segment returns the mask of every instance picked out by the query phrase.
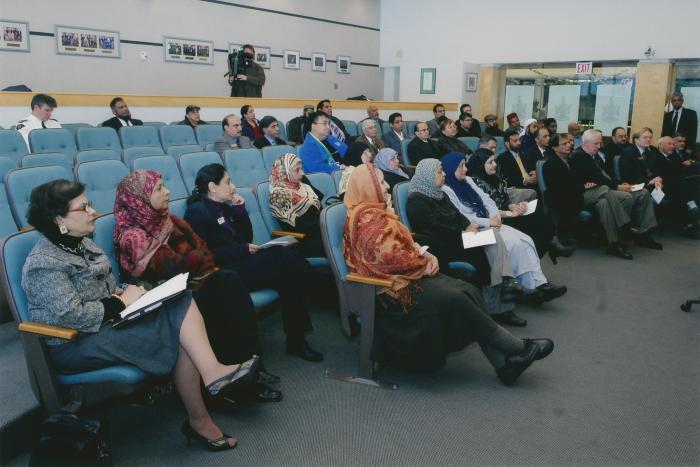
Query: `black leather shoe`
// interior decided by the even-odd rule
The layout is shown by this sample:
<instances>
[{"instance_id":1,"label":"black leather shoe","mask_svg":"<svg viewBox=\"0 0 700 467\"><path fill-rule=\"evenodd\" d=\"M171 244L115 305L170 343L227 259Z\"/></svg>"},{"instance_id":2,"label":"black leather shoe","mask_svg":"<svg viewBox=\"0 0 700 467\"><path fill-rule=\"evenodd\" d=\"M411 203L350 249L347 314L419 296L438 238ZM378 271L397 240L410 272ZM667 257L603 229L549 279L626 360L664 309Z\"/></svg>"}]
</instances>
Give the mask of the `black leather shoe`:
<instances>
[{"instance_id":1,"label":"black leather shoe","mask_svg":"<svg viewBox=\"0 0 700 467\"><path fill-rule=\"evenodd\" d=\"M553 351L554 347L553 341L549 339L541 338L535 339L525 339L526 344L533 343L539 347L535 360L539 360L543 359L549 355Z\"/></svg>"},{"instance_id":2,"label":"black leather shoe","mask_svg":"<svg viewBox=\"0 0 700 467\"><path fill-rule=\"evenodd\" d=\"M502 313L492 314L490 315L493 320L501 324L503 324L518 327L525 327L527 324L527 320L524 319L515 314L513 311L507 311Z\"/></svg>"},{"instance_id":3,"label":"black leather shoe","mask_svg":"<svg viewBox=\"0 0 700 467\"><path fill-rule=\"evenodd\" d=\"M633 259L632 255L627 251L621 243L617 242L611 244L607 247L606 252L609 255L616 256L620 258L629 260Z\"/></svg>"},{"instance_id":4,"label":"black leather shoe","mask_svg":"<svg viewBox=\"0 0 700 467\"><path fill-rule=\"evenodd\" d=\"M540 350L539 345L532 341L526 343L525 350L521 353L507 357L505 365L503 367L496 370L497 375L503 384L507 386L512 385L525 370L535 361Z\"/></svg>"},{"instance_id":5,"label":"black leather shoe","mask_svg":"<svg viewBox=\"0 0 700 467\"><path fill-rule=\"evenodd\" d=\"M646 233L641 235L635 236L634 241L635 245L651 249L658 250L663 250L663 245L657 242L652 238L650 234Z\"/></svg>"},{"instance_id":6,"label":"black leather shoe","mask_svg":"<svg viewBox=\"0 0 700 467\"><path fill-rule=\"evenodd\" d=\"M265 384L258 383L254 385L254 386L257 391L255 397L257 401L262 402L280 402L283 397L282 392L271 387Z\"/></svg>"},{"instance_id":7,"label":"black leather shoe","mask_svg":"<svg viewBox=\"0 0 700 467\"><path fill-rule=\"evenodd\" d=\"M548 254L553 264L557 265L557 257L568 257L572 256L576 249L576 246L566 246L559 241L559 240L555 238L552 241L549 249Z\"/></svg>"},{"instance_id":8,"label":"black leather shoe","mask_svg":"<svg viewBox=\"0 0 700 467\"><path fill-rule=\"evenodd\" d=\"M259 370L257 375L256 382L267 385L272 384L278 384L281 382L281 378L278 376L270 373L265 370Z\"/></svg>"},{"instance_id":9,"label":"black leather shoe","mask_svg":"<svg viewBox=\"0 0 700 467\"><path fill-rule=\"evenodd\" d=\"M547 302L560 297L564 295L567 291L567 286L556 286L548 282L537 287L537 291L539 291L541 295L542 302Z\"/></svg>"},{"instance_id":10,"label":"black leather shoe","mask_svg":"<svg viewBox=\"0 0 700 467\"><path fill-rule=\"evenodd\" d=\"M505 277L501 285L501 299L500 299L502 303L510 303L514 301L523 294L525 290L521 284L517 282L514 278L509 277Z\"/></svg>"},{"instance_id":11,"label":"black leather shoe","mask_svg":"<svg viewBox=\"0 0 700 467\"><path fill-rule=\"evenodd\" d=\"M286 346L286 353L290 355L298 356L304 360L312 362L321 362L323 359L323 355L312 348L305 339L302 339L301 342L295 343L288 340Z\"/></svg>"},{"instance_id":12,"label":"black leather shoe","mask_svg":"<svg viewBox=\"0 0 700 467\"><path fill-rule=\"evenodd\" d=\"M697 240L700 240L700 228L697 224L693 225L694 224L690 224L685 227L681 230L681 235L685 237Z\"/></svg>"}]
</instances>

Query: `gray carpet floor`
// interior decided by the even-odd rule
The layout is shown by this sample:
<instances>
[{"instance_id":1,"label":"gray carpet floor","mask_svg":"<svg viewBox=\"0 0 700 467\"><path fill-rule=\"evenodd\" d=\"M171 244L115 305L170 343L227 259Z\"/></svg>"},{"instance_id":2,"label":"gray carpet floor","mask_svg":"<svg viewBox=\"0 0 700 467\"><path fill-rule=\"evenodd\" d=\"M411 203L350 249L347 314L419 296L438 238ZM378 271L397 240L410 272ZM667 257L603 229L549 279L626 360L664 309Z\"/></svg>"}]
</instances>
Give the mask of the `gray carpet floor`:
<instances>
[{"instance_id":1,"label":"gray carpet floor","mask_svg":"<svg viewBox=\"0 0 700 467\"><path fill-rule=\"evenodd\" d=\"M344 338L332 309L313 310L315 332L310 340L327 358L317 365L284 355L280 315L272 314L260 322L268 369L282 377L283 402L275 404L244 404L213 415L225 430L239 439L238 449L221 453L208 453L196 445L187 446L178 429L185 413L175 398L162 398L153 406L120 405L101 410L111 421L114 458L116 465L666 465L700 465L700 306L691 313L680 312L679 305L687 298L700 295L700 243L666 235L664 252L632 248L634 262L606 256L601 249L587 245L556 266L543 259L544 270L552 282L569 286L568 295L538 308L518 307L517 312L529 320L526 328L510 330L521 337L551 337L557 346L550 357L533 365L512 388L502 386L476 344L451 356L443 371L426 375L404 374L386 369L381 377L399 384L399 389L391 392L324 378L325 369L352 371L356 363L357 343ZM17 465L27 461L25 456L12 462Z\"/></svg>"}]
</instances>

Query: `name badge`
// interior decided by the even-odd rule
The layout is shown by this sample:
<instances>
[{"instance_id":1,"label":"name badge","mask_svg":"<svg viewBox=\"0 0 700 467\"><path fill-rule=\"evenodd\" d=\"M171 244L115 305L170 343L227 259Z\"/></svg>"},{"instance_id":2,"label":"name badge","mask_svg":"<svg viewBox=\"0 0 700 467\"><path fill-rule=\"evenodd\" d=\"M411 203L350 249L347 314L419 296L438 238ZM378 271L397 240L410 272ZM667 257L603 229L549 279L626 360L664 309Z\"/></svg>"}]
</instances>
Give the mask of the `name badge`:
<instances>
[{"instance_id":1,"label":"name badge","mask_svg":"<svg viewBox=\"0 0 700 467\"><path fill-rule=\"evenodd\" d=\"M230 147L234 149L239 147L238 146L238 145L234 143L230 144Z\"/></svg>"},{"instance_id":2,"label":"name badge","mask_svg":"<svg viewBox=\"0 0 700 467\"><path fill-rule=\"evenodd\" d=\"M223 216L217 219L218 224L220 225L224 224L225 220Z\"/></svg>"}]
</instances>

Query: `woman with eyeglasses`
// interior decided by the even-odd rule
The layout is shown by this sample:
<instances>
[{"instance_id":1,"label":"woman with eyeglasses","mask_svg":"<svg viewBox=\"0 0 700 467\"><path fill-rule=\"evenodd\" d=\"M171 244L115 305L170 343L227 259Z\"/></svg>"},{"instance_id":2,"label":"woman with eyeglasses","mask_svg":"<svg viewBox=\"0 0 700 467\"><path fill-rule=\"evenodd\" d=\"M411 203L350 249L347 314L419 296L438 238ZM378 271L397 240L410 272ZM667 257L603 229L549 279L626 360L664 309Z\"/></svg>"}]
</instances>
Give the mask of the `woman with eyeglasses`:
<instances>
[{"instance_id":1,"label":"woman with eyeglasses","mask_svg":"<svg viewBox=\"0 0 700 467\"><path fill-rule=\"evenodd\" d=\"M149 375L166 375L172 372L175 385L183 400L189 418L182 423L182 432L189 439L195 439L208 449L217 451L237 447L236 439L224 433L211 418L204 404L200 387L200 377L210 395L218 394L225 386L251 378L257 364L256 356L241 364L227 365L219 363L210 345L202 317L189 291L160 309L123 328L113 328L110 322L144 293L144 289L133 285L119 291L112 275L111 264L105 253L89 238L95 228L96 213L85 195L82 184L62 179L42 184L31 192L28 220L43 236L29 253L22 272L22 286L26 292L29 314L33 321L80 331L78 339L67 341L60 338L46 338L49 356L58 370L64 373L85 372L122 364L134 365Z\"/></svg>"}]
</instances>

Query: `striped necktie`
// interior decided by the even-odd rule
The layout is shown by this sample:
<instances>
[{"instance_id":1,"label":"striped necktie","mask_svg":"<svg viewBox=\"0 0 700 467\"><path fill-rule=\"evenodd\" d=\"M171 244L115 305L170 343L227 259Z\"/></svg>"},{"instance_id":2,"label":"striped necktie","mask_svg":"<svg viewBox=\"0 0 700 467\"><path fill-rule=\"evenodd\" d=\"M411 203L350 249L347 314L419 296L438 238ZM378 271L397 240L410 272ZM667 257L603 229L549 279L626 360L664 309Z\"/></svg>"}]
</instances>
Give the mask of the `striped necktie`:
<instances>
[{"instance_id":1,"label":"striped necktie","mask_svg":"<svg viewBox=\"0 0 700 467\"><path fill-rule=\"evenodd\" d=\"M332 121L334 120L329 120L330 128L331 128L331 132L335 138L342 142L345 142L345 136L341 129Z\"/></svg>"}]
</instances>

